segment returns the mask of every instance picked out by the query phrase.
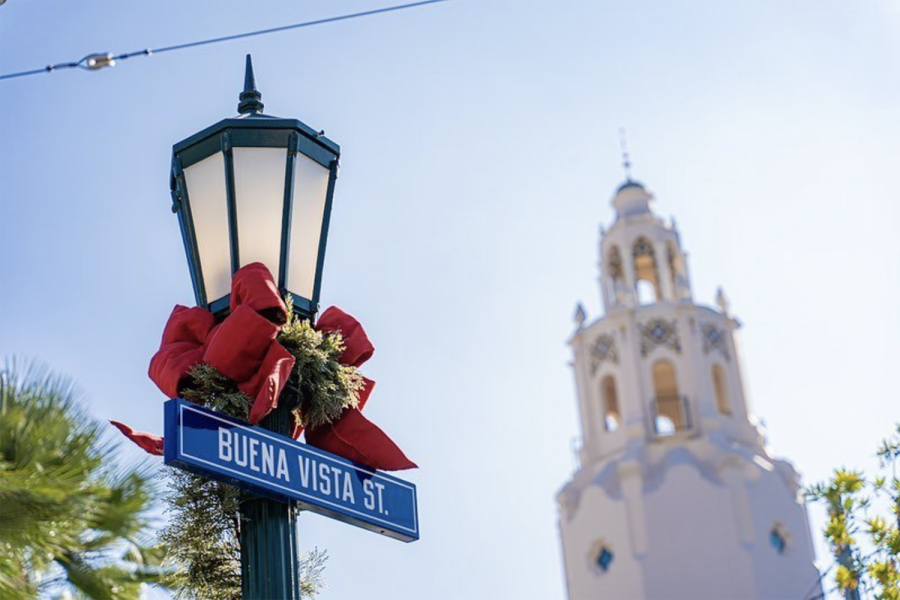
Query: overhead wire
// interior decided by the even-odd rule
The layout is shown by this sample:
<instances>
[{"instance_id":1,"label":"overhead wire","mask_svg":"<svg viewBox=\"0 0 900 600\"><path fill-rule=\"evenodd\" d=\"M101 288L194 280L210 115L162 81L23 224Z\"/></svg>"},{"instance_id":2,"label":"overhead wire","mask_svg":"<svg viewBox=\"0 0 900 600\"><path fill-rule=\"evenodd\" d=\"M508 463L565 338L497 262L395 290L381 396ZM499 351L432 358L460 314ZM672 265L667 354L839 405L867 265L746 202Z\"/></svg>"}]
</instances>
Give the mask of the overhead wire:
<instances>
[{"instance_id":1,"label":"overhead wire","mask_svg":"<svg viewBox=\"0 0 900 600\"><path fill-rule=\"evenodd\" d=\"M402 10L449 1L450 0L423 0L415 2L319 19L259 30L172 45L154 49L149 48L115 55L111 53L97 53L86 55L81 60L49 64L45 67L0 75L0 81L73 68L80 68L86 70L98 70L102 68L115 66L116 62L138 56L148 56L161 53L178 51L200 46L221 43L239 39L287 31Z\"/></svg>"}]
</instances>

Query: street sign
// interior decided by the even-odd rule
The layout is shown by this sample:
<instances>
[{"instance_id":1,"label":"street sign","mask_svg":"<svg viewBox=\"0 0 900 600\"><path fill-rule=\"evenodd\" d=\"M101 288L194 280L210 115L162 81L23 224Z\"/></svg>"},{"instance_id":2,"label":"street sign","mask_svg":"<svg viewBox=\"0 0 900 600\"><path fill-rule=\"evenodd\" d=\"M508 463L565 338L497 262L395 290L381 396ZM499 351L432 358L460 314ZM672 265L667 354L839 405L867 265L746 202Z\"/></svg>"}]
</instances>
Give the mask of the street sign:
<instances>
[{"instance_id":1,"label":"street sign","mask_svg":"<svg viewBox=\"0 0 900 600\"><path fill-rule=\"evenodd\" d=\"M419 539L415 485L389 475L369 469L335 455L180 399L172 399L165 403L165 463L281 501L296 503L299 507L391 537L408 542Z\"/></svg>"}]
</instances>

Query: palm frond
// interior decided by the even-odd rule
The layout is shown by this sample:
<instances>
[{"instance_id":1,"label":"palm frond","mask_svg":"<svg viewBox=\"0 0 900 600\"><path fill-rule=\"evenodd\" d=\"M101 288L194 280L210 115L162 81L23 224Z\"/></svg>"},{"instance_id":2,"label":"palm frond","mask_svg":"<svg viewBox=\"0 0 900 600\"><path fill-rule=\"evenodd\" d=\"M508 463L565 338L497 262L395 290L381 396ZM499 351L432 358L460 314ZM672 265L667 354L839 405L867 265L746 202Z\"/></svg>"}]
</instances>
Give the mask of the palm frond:
<instances>
[{"instance_id":1,"label":"palm frond","mask_svg":"<svg viewBox=\"0 0 900 600\"><path fill-rule=\"evenodd\" d=\"M115 444L104 432L102 425L88 415L72 382L35 363L20 363L11 359L0 370L0 515L0 598L32 597L65 587L78 596L104 599L135 598L142 583L157 583L163 575L157 563L135 562L129 551L135 544L131 540L141 537L147 528L147 512L158 492L151 467L122 465L115 460Z\"/></svg>"}]
</instances>

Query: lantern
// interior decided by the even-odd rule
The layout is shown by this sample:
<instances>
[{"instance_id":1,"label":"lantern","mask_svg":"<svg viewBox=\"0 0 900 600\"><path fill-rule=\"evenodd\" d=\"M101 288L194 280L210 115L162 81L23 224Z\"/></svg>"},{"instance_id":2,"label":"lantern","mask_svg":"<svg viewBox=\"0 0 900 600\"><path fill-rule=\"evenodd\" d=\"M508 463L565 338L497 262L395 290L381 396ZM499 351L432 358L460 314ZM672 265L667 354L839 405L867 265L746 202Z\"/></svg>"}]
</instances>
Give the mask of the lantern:
<instances>
[{"instance_id":1,"label":"lantern","mask_svg":"<svg viewBox=\"0 0 900 600\"><path fill-rule=\"evenodd\" d=\"M197 304L220 316L228 312L231 278L234 272L245 265L259 261L269 268L283 294L291 296L296 312L310 318L317 310L326 243L340 150L338 145L298 120L264 115L261 95L256 89L251 59L249 54L246 60L245 83L238 108L239 116L225 119L174 145L171 176L173 211L178 214Z\"/></svg>"}]
</instances>

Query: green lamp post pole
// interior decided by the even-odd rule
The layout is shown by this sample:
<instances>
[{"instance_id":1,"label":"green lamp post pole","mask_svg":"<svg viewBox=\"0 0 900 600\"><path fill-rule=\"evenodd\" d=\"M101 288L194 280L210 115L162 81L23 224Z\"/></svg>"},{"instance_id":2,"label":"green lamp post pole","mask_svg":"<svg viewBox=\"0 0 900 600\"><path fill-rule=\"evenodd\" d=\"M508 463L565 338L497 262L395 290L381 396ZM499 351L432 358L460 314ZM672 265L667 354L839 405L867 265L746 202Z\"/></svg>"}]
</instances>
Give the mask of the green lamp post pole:
<instances>
[{"instance_id":1,"label":"green lamp post pole","mask_svg":"<svg viewBox=\"0 0 900 600\"><path fill-rule=\"evenodd\" d=\"M240 541L242 580L242 598L249 600L277 599L300 600L296 512L290 504L248 494L241 503ZM287 401L288 390L284 391L278 409L271 412L260 424L264 428L286 436L290 436L293 420Z\"/></svg>"},{"instance_id":2,"label":"green lamp post pole","mask_svg":"<svg viewBox=\"0 0 900 600\"><path fill-rule=\"evenodd\" d=\"M244 265L258 262L267 266L283 295L290 298L299 318L313 319L318 307L322 271L340 150L338 145L300 120L263 115L262 96L257 88L249 54L246 60L245 82L238 107L239 116L222 120L174 145L170 183L174 210L177 214L197 303L222 320L229 312L231 275ZM299 599L299 576L296 512L292 505L248 494L241 503L240 534L243 600ZM289 437L294 423L291 411L299 402L286 388L276 409L259 424L266 429Z\"/></svg>"}]
</instances>

